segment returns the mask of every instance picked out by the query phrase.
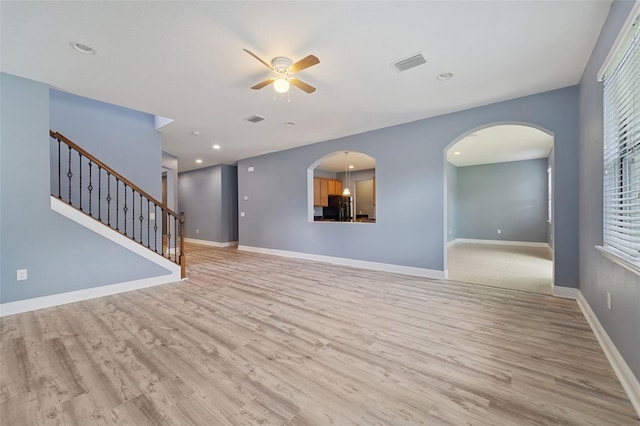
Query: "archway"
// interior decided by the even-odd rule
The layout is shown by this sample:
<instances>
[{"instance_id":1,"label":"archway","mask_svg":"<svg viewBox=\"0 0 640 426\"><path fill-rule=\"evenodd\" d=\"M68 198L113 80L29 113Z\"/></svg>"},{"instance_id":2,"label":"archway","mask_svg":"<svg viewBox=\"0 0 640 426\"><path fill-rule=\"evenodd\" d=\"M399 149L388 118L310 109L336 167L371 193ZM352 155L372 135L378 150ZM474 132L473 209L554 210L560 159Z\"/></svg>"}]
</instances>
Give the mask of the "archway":
<instances>
[{"instance_id":1,"label":"archway","mask_svg":"<svg viewBox=\"0 0 640 426\"><path fill-rule=\"evenodd\" d=\"M446 225L445 266L450 280L502 287L552 295L553 283L553 151L554 136L551 132L528 123L492 123L466 132L446 147L444 154L447 187L445 209Z\"/></svg>"},{"instance_id":2,"label":"archway","mask_svg":"<svg viewBox=\"0 0 640 426\"><path fill-rule=\"evenodd\" d=\"M316 222L355 222L376 223L376 197L375 184L376 180L375 159L367 154L355 151L336 151L317 160L308 169L308 220Z\"/></svg>"}]
</instances>

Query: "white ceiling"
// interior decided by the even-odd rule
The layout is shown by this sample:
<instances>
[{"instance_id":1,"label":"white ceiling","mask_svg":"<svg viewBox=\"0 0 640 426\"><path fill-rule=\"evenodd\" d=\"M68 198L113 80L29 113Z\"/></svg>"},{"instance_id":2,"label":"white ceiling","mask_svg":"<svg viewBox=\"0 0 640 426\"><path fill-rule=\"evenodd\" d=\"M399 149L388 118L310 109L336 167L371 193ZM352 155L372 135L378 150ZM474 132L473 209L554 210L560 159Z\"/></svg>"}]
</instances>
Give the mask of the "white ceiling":
<instances>
[{"instance_id":1,"label":"white ceiling","mask_svg":"<svg viewBox=\"0 0 640 426\"><path fill-rule=\"evenodd\" d=\"M348 152L345 158L345 151L341 151L330 155L321 162L316 168L332 172L343 172L350 166L354 166L348 170L353 171L375 169L375 159L365 154L358 152Z\"/></svg>"},{"instance_id":2,"label":"white ceiling","mask_svg":"<svg viewBox=\"0 0 640 426\"><path fill-rule=\"evenodd\" d=\"M47 83L66 91L176 120L162 129L164 150L178 157L180 171L224 163L258 155L577 84L608 12L611 1L415 1L283 2L259 1L157 2L99 1L71 2L2 1L1 6L1 71ZM256 92L248 88L270 76L267 69L241 49L248 48L268 62L275 56L286 56L295 61L313 53L321 63L298 74L299 78L318 89L309 95L293 87L290 102L280 95L275 101L271 86ZM418 52L424 53L428 63L399 74L388 64ZM70 49L69 42L79 42L95 48L97 56L84 55ZM256 125L242 119L255 113L267 119ZM437 74L453 72L453 80L436 81ZM212 150L214 142L223 146L221 150ZM286 127L284 122L296 122L296 127Z\"/></svg>"},{"instance_id":3,"label":"white ceiling","mask_svg":"<svg viewBox=\"0 0 640 426\"><path fill-rule=\"evenodd\" d=\"M552 136L540 130L531 127L519 125L499 125L483 129L466 136L452 146L447 151L447 161L458 167L475 165L544 158L548 157L553 147L554 140Z\"/></svg>"}]
</instances>

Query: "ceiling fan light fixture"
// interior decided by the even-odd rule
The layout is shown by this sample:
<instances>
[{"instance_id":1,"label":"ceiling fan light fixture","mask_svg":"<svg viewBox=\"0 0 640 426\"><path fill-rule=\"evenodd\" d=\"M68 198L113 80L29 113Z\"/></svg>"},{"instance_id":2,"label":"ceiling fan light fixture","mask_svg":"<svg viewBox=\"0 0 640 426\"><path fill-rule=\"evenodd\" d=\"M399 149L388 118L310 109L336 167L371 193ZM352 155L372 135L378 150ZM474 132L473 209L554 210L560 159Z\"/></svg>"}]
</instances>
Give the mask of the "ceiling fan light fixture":
<instances>
[{"instance_id":1,"label":"ceiling fan light fixture","mask_svg":"<svg viewBox=\"0 0 640 426\"><path fill-rule=\"evenodd\" d=\"M281 93L285 93L289 92L290 84L289 80L285 77L278 77L274 82L274 88L276 92Z\"/></svg>"}]
</instances>

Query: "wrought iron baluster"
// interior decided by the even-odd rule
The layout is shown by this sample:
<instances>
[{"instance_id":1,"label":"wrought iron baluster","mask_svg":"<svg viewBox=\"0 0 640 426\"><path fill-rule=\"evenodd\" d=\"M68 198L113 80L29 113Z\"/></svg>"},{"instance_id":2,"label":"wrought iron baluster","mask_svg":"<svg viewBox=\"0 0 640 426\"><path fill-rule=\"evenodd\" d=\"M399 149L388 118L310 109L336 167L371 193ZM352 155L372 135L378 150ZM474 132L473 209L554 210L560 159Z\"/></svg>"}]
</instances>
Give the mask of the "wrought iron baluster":
<instances>
[{"instance_id":1,"label":"wrought iron baluster","mask_svg":"<svg viewBox=\"0 0 640 426\"><path fill-rule=\"evenodd\" d=\"M89 215L92 215L92 192L93 188L92 183L92 162L93 161L89 160L89 184L88 188L89 194Z\"/></svg>"},{"instance_id":2,"label":"wrought iron baluster","mask_svg":"<svg viewBox=\"0 0 640 426\"><path fill-rule=\"evenodd\" d=\"M61 143L60 139L57 139L58 145L58 198L61 199Z\"/></svg>"},{"instance_id":3,"label":"wrought iron baluster","mask_svg":"<svg viewBox=\"0 0 640 426\"><path fill-rule=\"evenodd\" d=\"M119 231L120 230L119 219L119 179L120 178L116 177L116 225L115 229Z\"/></svg>"},{"instance_id":4,"label":"wrought iron baluster","mask_svg":"<svg viewBox=\"0 0 640 426\"><path fill-rule=\"evenodd\" d=\"M82 158L82 154L78 152L79 158L79 207L80 211L83 211L82 204L82 166L81 162Z\"/></svg>"},{"instance_id":5,"label":"wrought iron baluster","mask_svg":"<svg viewBox=\"0 0 640 426\"><path fill-rule=\"evenodd\" d=\"M178 244L177 246L178 237L177 218L176 216L173 216L174 220L174 230L175 234L174 241L174 262L177 262Z\"/></svg>"},{"instance_id":6,"label":"wrought iron baluster","mask_svg":"<svg viewBox=\"0 0 640 426\"><path fill-rule=\"evenodd\" d=\"M167 255L166 257L170 259L170 253L171 239L171 235L170 222L167 213ZM164 210L162 207L163 213L163 226L164 224Z\"/></svg>"},{"instance_id":7,"label":"wrought iron baluster","mask_svg":"<svg viewBox=\"0 0 640 426\"><path fill-rule=\"evenodd\" d=\"M124 206L123 210L124 214L124 234L127 235L127 213L128 209L127 204L127 189L128 185L124 182Z\"/></svg>"},{"instance_id":8,"label":"wrought iron baluster","mask_svg":"<svg viewBox=\"0 0 640 426\"><path fill-rule=\"evenodd\" d=\"M101 221L101 169L102 169L100 165L98 165L98 213L98 220Z\"/></svg>"},{"instance_id":9,"label":"wrought iron baluster","mask_svg":"<svg viewBox=\"0 0 640 426\"><path fill-rule=\"evenodd\" d=\"M140 225L139 242L143 244L142 231L143 233L143 218L144 220L143 214L142 195L141 193L140 196L140 217L139 215Z\"/></svg>"},{"instance_id":10,"label":"wrought iron baluster","mask_svg":"<svg viewBox=\"0 0 640 426\"><path fill-rule=\"evenodd\" d=\"M150 248L150 202L148 198L147 200L147 223L148 227L147 232L147 248Z\"/></svg>"},{"instance_id":11,"label":"wrought iron baluster","mask_svg":"<svg viewBox=\"0 0 640 426\"><path fill-rule=\"evenodd\" d=\"M69 145L68 148L68 171L67 175L68 179L68 204L71 204L71 182L73 174L71 170L71 153L72 149Z\"/></svg>"},{"instance_id":12,"label":"wrought iron baluster","mask_svg":"<svg viewBox=\"0 0 640 426\"><path fill-rule=\"evenodd\" d=\"M110 189L110 178L111 174L107 171L107 187L108 185L107 192L108 194L106 199L107 201L107 225L111 227L110 218L110 203L112 199Z\"/></svg>"},{"instance_id":13,"label":"wrought iron baluster","mask_svg":"<svg viewBox=\"0 0 640 426\"><path fill-rule=\"evenodd\" d=\"M157 221L158 223L157 214L157 206L154 202L154 215L155 219L154 224L154 251L157 252L157 232L158 228Z\"/></svg>"},{"instance_id":14,"label":"wrought iron baluster","mask_svg":"<svg viewBox=\"0 0 640 426\"><path fill-rule=\"evenodd\" d=\"M132 232L131 238L135 240L135 190L132 186L132 218L131 222Z\"/></svg>"}]
</instances>

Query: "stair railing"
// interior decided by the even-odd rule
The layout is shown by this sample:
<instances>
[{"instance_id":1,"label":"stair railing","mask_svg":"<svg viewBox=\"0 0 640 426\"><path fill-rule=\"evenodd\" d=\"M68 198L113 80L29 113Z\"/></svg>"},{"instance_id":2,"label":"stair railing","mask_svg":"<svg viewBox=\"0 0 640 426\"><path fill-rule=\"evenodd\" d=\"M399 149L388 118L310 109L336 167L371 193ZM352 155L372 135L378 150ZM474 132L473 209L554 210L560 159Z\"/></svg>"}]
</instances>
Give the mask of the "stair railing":
<instances>
[{"instance_id":1,"label":"stair railing","mask_svg":"<svg viewBox=\"0 0 640 426\"><path fill-rule=\"evenodd\" d=\"M52 195L144 246L181 266L181 276L185 279L184 226L184 213L176 213L100 160L58 132L50 131L53 145L52 151L57 153L57 165L53 163L55 156L52 156Z\"/></svg>"}]
</instances>

